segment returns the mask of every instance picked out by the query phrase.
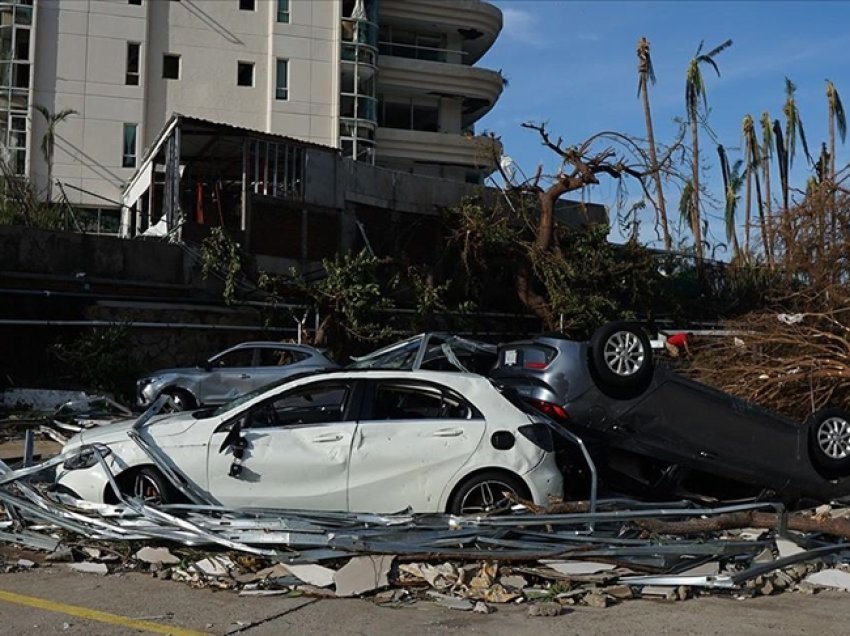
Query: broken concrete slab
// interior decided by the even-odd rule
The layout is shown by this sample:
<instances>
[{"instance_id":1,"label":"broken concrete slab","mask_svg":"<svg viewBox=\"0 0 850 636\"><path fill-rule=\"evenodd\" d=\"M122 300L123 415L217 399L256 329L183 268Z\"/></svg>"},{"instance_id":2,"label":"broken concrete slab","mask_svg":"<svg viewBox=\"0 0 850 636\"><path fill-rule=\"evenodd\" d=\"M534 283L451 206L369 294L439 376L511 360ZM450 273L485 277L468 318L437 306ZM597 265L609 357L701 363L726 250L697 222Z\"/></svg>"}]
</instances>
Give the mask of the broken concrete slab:
<instances>
[{"instance_id":1,"label":"broken concrete slab","mask_svg":"<svg viewBox=\"0 0 850 636\"><path fill-rule=\"evenodd\" d=\"M564 575L584 575L595 574L615 569L615 565L607 563L587 561L544 560L539 561L548 567Z\"/></svg>"},{"instance_id":2,"label":"broken concrete slab","mask_svg":"<svg viewBox=\"0 0 850 636\"><path fill-rule=\"evenodd\" d=\"M108 574L108 568L104 563L81 562L79 563L71 563L67 564L67 567L81 573L88 573L100 575L104 575Z\"/></svg>"},{"instance_id":3,"label":"broken concrete slab","mask_svg":"<svg viewBox=\"0 0 850 636\"><path fill-rule=\"evenodd\" d=\"M375 555L373 556L361 556L351 558L348 563L337 571L333 577L337 596L344 597L356 596L388 585L388 574L396 557L385 555Z\"/></svg>"},{"instance_id":4,"label":"broken concrete slab","mask_svg":"<svg viewBox=\"0 0 850 636\"><path fill-rule=\"evenodd\" d=\"M477 601L472 609L473 613L484 614L489 614L494 612L495 608L492 607L483 602Z\"/></svg>"},{"instance_id":5,"label":"broken concrete slab","mask_svg":"<svg viewBox=\"0 0 850 636\"><path fill-rule=\"evenodd\" d=\"M164 565L170 565L180 563L181 559L174 555L166 548L161 547L157 548L149 547L145 547L134 553L134 558L143 562L151 564Z\"/></svg>"},{"instance_id":6,"label":"broken concrete slab","mask_svg":"<svg viewBox=\"0 0 850 636\"><path fill-rule=\"evenodd\" d=\"M429 590L426 595L433 599L437 604L450 609L461 611L472 611L475 605L472 600L458 598L437 592L433 590Z\"/></svg>"},{"instance_id":7,"label":"broken concrete slab","mask_svg":"<svg viewBox=\"0 0 850 636\"><path fill-rule=\"evenodd\" d=\"M319 588L330 587L334 582L335 570L323 566L312 564L300 564L296 565L288 565L286 566L290 573L298 578L305 583Z\"/></svg>"},{"instance_id":8,"label":"broken concrete slab","mask_svg":"<svg viewBox=\"0 0 850 636\"><path fill-rule=\"evenodd\" d=\"M807 576L804 581L812 586L836 589L844 591L850 591L850 573L834 568L829 568L814 573Z\"/></svg>"},{"instance_id":9,"label":"broken concrete slab","mask_svg":"<svg viewBox=\"0 0 850 636\"><path fill-rule=\"evenodd\" d=\"M783 538L776 538L775 542L780 559L798 554L800 554L806 550L795 542L791 540Z\"/></svg>"},{"instance_id":10,"label":"broken concrete slab","mask_svg":"<svg viewBox=\"0 0 850 636\"><path fill-rule=\"evenodd\" d=\"M191 565L190 568L207 576L216 578L221 577L229 577L231 572L235 567L235 563L230 558L222 556L211 556L198 561Z\"/></svg>"}]
</instances>

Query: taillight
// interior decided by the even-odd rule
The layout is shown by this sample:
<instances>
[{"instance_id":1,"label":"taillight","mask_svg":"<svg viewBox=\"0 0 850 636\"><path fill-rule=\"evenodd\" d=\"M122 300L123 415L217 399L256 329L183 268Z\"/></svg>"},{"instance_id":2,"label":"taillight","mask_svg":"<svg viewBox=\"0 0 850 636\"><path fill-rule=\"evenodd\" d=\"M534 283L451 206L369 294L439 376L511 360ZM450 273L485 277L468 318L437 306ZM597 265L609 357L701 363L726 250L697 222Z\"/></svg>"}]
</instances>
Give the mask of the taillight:
<instances>
[{"instance_id":1,"label":"taillight","mask_svg":"<svg viewBox=\"0 0 850 636\"><path fill-rule=\"evenodd\" d=\"M569 416L563 407L557 404L535 399L530 399L526 401L537 410L557 421L563 423L569 421Z\"/></svg>"},{"instance_id":2,"label":"taillight","mask_svg":"<svg viewBox=\"0 0 850 636\"><path fill-rule=\"evenodd\" d=\"M548 364L544 362L526 362L524 366L526 369L541 370L547 368Z\"/></svg>"}]
</instances>

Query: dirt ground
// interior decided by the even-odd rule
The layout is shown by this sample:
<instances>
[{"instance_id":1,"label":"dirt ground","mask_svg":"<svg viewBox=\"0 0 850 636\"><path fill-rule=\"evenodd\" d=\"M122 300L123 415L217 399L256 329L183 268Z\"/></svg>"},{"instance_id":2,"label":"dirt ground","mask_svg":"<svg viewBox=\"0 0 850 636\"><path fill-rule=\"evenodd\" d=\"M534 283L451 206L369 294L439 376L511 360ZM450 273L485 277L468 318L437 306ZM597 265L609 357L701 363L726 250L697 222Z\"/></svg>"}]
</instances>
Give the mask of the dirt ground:
<instances>
[{"instance_id":1,"label":"dirt ground","mask_svg":"<svg viewBox=\"0 0 850 636\"><path fill-rule=\"evenodd\" d=\"M822 592L815 594L787 594L743 600L715 596L676 602L633 600L607 608L577 607L558 617L528 617L526 605L497 606L494 614L482 615L448 609L424 600L396 609L381 607L367 599L244 598L233 592L191 588L184 583L154 579L151 575L135 573L103 576L77 573L58 563L49 567L0 575L0 631L5 634L84 634L94 636L152 633L190 636L202 633L263 635L332 633L336 636L384 634L438 634L467 633L546 636L550 635L643 633L648 634L828 634L845 632L850 609L850 593Z\"/></svg>"}]
</instances>

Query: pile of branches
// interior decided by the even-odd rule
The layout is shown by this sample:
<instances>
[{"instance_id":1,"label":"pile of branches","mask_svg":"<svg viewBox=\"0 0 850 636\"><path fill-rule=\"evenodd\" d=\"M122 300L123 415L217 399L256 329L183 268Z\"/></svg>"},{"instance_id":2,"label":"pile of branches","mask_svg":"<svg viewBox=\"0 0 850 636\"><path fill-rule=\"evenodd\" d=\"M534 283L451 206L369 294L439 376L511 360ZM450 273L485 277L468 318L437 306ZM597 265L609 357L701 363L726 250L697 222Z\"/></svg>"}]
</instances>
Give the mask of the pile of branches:
<instances>
[{"instance_id":1,"label":"pile of branches","mask_svg":"<svg viewBox=\"0 0 850 636\"><path fill-rule=\"evenodd\" d=\"M815 310L807 312L758 311L727 324L731 336L707 339L694 348L694 358L687 373L705 383L763 406L799 419L804 419L813 412L825 406L850 406L850 297L846 288L836 286L817 292L804 292L797 295L795 304L807 304Z\"/></svg>"},{"instance_id":2,"label":"pile of branches","mask_svg":"<svg viewBox=\"0 0 850 636\"><path fill-rule=\"evenodd\" d=\"M850 407L850 191L825 182L810 184L805 198L792 209L785 211L777 225L777 265L773 273L782 283L775 289L776 297L767 300L767 307L725 324L732 336L705 340L695 348L689 373L701 381L771 409L802 419L826 405Z\"/></svg>"}]
</instances>

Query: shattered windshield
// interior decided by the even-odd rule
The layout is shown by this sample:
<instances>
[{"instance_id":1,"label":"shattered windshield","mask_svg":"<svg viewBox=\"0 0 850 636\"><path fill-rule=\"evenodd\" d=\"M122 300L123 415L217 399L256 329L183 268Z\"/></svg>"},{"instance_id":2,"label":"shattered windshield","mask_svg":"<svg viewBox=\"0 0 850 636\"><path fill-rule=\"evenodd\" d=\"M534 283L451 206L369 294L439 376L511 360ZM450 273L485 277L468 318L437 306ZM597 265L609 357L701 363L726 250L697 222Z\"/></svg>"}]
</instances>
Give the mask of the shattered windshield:
<instances>
[{"instance_id":1,"label":"shattered windshield","mask_svg":"<svg viewBox=\"0 0 850 636\"><path fill-rule=\"evenodd\" d=\"M346 368L353 369L404 369L411 370L420 369L458 371L485 373L491 368L496 358L496 346L487 343L466 339L456 335L436 333L425 333L389 346L363 357L357 358Z\"/></svg>"}]
</instances>

